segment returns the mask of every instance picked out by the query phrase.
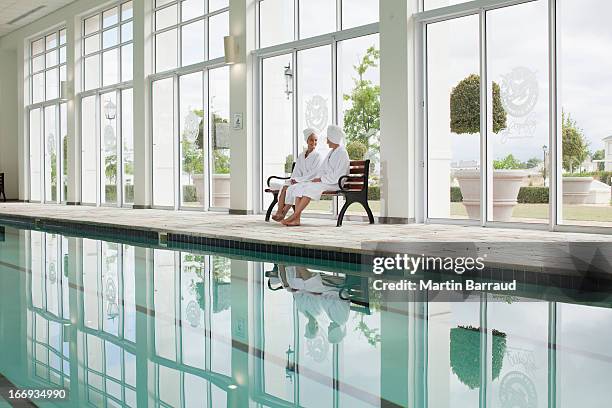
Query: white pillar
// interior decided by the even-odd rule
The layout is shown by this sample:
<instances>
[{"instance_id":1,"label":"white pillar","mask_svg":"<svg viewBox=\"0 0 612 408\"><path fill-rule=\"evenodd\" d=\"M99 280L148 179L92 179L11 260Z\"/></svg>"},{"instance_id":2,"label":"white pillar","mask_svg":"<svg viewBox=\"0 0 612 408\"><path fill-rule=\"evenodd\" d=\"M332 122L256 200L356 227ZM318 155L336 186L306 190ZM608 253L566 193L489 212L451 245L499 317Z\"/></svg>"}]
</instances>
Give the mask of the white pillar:
<instances>
[{"instance_id":1,"label":"white pillar","mask_svg":"<svg viewBox=\"0 0 612 408\"><path fill-rule=\"evenodd\" d=\"M254 127L255 122L253 102L253 88L254 84L253 71L254 63L253 58L250 54L255 47L255 12L256 4L255 0L230 0L229 23L229 29L230 35L235 37L238 48L239 59L237 63L230 66L230 122L232 122L236 114L242 114L243 120L242 129L234 129L233 123L230 124L231 174L231 184L230 213L239 214L249 214L253 212L253 138L256 133Z\"/></svg>"},{"instance_id":2,"label":"white pillar","mask_svg":"<svg viewBox=\"0 0 612 408\"><path fill-rule=\"evenodd\" d=\"M134 161L134 208L150 208L152 201L151 189L152 185L152 157L150 123L150 91L147 77L152 71L152 2L148 0L134 0L134 12L133 25L134 29L133 64L133 85Z\"/></svg>"},{"instance_id":3,"label":"white pillar","mask_svg":"<svg viewBox=\"0 0 612 408\"><path fill-rule=\"evenodd\" d=\"M18 82L14 81L17 76L18 64L18 53L14 50L9 49L0 51L0 169L0 173L5 173L5 192L8 199L13 199L22 198L21 192L25 190L20 187L19 179L21 180L20 174L23 166L22 155L18 154L19 148L23 148L23 144L19 141L16 117L18 117L18 104L16 103L18 96Z\"/></svg>"},{"instance_id":4,"label":"white pillar","mask_svg":"<svg viewBox=\"0 0 612 408\"><path fill-rule=\"evenodd\" d=\"M67 19L66 28L67 37L66 58L66 79L69 91L67 106L67 121L68 157L63 159L68 161L67 167L68 171L66 176L67 180L67 191L66 204L73 205L80 203L81 193L81 185L80 180L82 151L81 146L80 110L75 95L80 90L81 78L81 64L78 52L81 49L80 44L81 41L80 18ZM74 47L69 45L74 43Z\"/></svg>"},{"instance_id":5,"label":"white pillar","mask_svg":"<svg viewBox=\"0 0 612 408\"><path fill-rule=\"evenodd\" d=\"M415 216L415 175L416 167L414 120L414 99L415 91L413 86L414 70L413 55L414 57L413 22L408 18L417 11L417 2L412 0L385 0L380 2L380 37L381 59L380 73L381 79L381 195L381 222L396 223L404 223L413 220Z\"/></svg>"}]
</instances>

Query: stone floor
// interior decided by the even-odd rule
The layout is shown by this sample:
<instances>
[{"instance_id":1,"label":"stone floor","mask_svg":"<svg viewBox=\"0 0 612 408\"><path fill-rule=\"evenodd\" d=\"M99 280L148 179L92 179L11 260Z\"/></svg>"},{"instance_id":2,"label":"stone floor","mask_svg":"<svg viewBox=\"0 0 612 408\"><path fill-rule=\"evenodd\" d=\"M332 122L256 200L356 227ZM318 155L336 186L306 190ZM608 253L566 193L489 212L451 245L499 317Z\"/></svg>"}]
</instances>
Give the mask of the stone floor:
<instances>
[{"instance_id":1,"label":"stone floor","mask_svg":"<svg viewBox=\"0 0 612 408\"><path fill-rule=\"evenodd\" d=\"M264 241L300 246L313 246L342 251L362 249L367 245L384 243L447 242L555 242L581 241L612 242L612 235L554 232L535 230L433 224L384 225L345 221L343 227L337 228L333 219L304 218L302 227L286 227L274 222L266 223L261 215L230 215L225 213L159 210L139 210L102 207L50 205L26 203L0 203L0 215L13 215L39 218L71 220L96 224L125 226L161 232L175 232L229 239Z\"/></svg>"}]
</instances>

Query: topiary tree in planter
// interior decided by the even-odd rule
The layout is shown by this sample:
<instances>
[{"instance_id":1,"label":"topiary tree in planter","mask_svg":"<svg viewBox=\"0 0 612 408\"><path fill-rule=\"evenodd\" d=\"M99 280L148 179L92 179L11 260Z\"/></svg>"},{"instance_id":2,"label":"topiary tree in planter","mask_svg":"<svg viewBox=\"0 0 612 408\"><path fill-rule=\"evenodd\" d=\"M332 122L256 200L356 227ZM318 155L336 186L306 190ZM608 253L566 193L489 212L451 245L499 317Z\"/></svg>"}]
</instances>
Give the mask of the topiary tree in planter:
<instances>
[{"instance_id":1,"label":"topiary tree in planter","mask_svg":"<svg viewBox=\"0 0 612 408\"><path fill-rule=\"evenodd\" d=\"M460 134L474 134L480 132L480 76L476 74L472 74L462 80L452 89L450 97L450 128L453 133ZM493 81L493 132L497 134L507 126L507 114L502 104L499 85Z\"/></svg>"},{"instance_id":2,"label":"topiary tree in planter","mask_svg":"<svg viewBox=\"0 0 612 408\"><path fill-rule=\"evenodd\" d=\"M464 384L471 389L475 389L480 387L481 379L480 365L481 367L480 338L481 334L479 328L470 326L458 326L450 330L450 358L451 370L459 379ZM495 329L493 330L492 359L492 371L493 379L497 379L501 372L503 364L503 360L506 350L506 334Z\"/></svg>"},{"instance_id":3,"label":"topiary tree in planter","mask_svg":"<svg viewBox=\"0 0 612 408\"><path fill-rule=\"evenodd\" d=\"M346 147L347 152L351 160L363 160L368 152L368 147L363 143L357 140L355 140L348 143Z\"/></svg>"}]
</instances>

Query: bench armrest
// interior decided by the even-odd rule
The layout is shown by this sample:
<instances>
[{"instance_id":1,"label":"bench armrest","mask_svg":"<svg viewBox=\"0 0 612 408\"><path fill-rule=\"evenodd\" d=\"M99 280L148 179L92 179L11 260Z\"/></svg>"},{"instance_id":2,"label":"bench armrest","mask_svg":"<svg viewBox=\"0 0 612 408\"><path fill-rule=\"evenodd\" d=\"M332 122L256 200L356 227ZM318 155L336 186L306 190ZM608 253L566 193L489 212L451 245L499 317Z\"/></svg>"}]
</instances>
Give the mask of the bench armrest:
<instances>
[{"instance_id":1,"label":"bench armrest","mask_svg":"<svg viewBox=\"0 0 612 408\"><path fill-rule=\"evenodd\" d=\"M292 177L286 177L270 176L267 180L267 186L271 188L270 183L272 179L285 180L287 180L291 178Z\"/></svg>"},{"instance_id":2,"label":"bench armrest","mask_svg":"<svg viewBox=\"0 0 612 408\"><path fill-rule=\"evenodd\" d=\"M338 181L338 184L340 191L344 191L345 192L349 190L345 189L343 184L344 180L349 178L350 177L349 175L346 175L341 177L340 178Z\"/></svg>"}]
</instances>

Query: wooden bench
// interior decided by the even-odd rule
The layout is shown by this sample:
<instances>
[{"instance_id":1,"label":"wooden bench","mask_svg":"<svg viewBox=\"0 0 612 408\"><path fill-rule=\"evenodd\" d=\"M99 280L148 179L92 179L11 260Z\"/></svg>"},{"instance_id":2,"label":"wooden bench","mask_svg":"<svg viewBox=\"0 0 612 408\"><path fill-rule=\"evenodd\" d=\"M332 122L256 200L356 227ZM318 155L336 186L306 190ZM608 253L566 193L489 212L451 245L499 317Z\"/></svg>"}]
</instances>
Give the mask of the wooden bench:
<instances>
[{"instance_id":1,"label":"wooden bench","mask_svg":"<svg viewBox=\"0 0 612 408\"><path fill-rule=\"evenodd\" d=\"M363 160L359 161L350 161L350 174L342 177L338 180L338 190L332 190L323 192L322 196L343 196L345 199L345 203L339 213L337 221L337 227L341 226L345 214L349 206L354 203L358 203L362 205L366 211L370 224L374 224L374 218L368 202L368 190L369 170L370 160ZM267 179L267 187L264 192L273 194L273 200L268 209L266 214L265 221L269 222L271 214L278 201L279 189L272 188L270 184L273 179L282 180L289 180L291 177L284 177L272 176ZM294 162L292 169L296 166Z\"/></svg>"},{"instance_id":2,"label":"wooden bench","mask_svg":"<svg viewBox=\"0 0 612 408\"><path fill-rule=\"evenodd\" d=\"M6 199L4 183L4 173L0 173L0 194L3 198L4 203L5 202L7 201Z\"/></svg>"}]
</instances>

